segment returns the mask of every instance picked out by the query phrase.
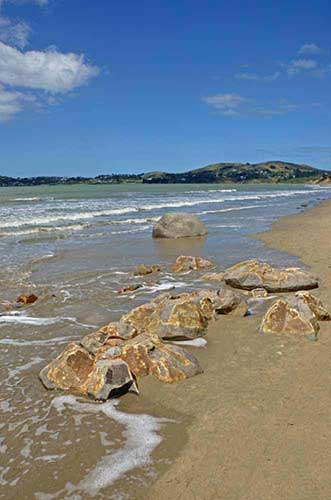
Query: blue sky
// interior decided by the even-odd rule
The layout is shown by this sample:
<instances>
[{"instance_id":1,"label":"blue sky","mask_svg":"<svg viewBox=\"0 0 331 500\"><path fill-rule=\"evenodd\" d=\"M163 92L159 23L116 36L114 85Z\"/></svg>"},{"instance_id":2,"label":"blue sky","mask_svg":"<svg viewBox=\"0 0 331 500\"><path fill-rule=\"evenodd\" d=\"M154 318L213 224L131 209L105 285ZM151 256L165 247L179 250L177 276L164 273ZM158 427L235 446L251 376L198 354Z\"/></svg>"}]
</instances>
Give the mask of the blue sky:
<instances>
[{"instance_id":1,"label":"blue sky","mask_svg":"<svg viewBox=\"0 0 331 500\"><path fill-rule=\"evenodd\" d=\"M245 1L151 0L147 1L81 0L0 0L0 117L1 175L23 176L40 175L95 175L114 172L144 172L154 170L180 171L222 161L256 162L271 159L282 159L331 169L331 7L329 1Z\"/></svg>"}]
</instances>

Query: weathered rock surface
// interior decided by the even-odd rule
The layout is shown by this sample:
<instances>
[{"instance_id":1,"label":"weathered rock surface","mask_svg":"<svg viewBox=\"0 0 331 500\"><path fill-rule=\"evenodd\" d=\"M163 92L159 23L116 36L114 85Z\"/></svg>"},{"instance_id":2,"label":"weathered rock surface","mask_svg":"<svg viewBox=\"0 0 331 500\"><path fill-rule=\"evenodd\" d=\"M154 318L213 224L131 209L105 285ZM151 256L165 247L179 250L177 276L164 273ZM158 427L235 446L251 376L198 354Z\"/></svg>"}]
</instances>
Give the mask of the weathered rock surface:
<instances>
[{"instance_id":1,"label":"weathered rock surface","mask_svg":"<svg viewBox=\"0 0 331 500\"><path fill-rule=\"evenodd\" d=\"M142 264L136 267L135 274L141 276L150 274L154 272L160 272L161 270L160 266L158 265L148 265Z\"/></svg>"},{"instance_id":2,"label":"weathered rock surface","mask_svg":"<svg viewBox=\"0 0 331 500\"><path fill-rule=\"evenodd\" d=\"M212 281L219 282L223 282L224 280L224 272L211 272L204 274L200 279L205 281L209 281L214 282Z\"/></svg>"},{"instance_id":3,"label":"weathered rock surface","mask_svg":"<svg viewBox=\"0 0 331 500\"><path fill-rule=\"evenodd\" d=\"M324 306L321 301L321 300L316 297L310 293L308 292L302 291L296 293L296 298L297 296L300 300L304 301L315 315L319 321L327 321L331 320L331 315Z\"/></svg>"},{"instance_id":4,"label":"weathered rock surface","mask_svg":"<svg viewBox=\"0 0 331 500\"><path fill-rule=\"evenodd\" d=\"M264 288L256 288L251 291L251 296L254 298L264 298L268 296L268 293L266 289Z\"/></svg>"},{"instance_id":5,"label":"weathered rock surface","mask_svg":"<svg viewBox=\"0 0 331 500\"><path fill-rule=\"evenodd\" d=\"M235 265L225 271L224 279L227 284L233 287L248 290L252 290L258 288L263 288L269 292L286 292L312 289L318 287L318 279L313 275L307 271L297 268L277 269L266 263L255 260L248 260Z\"/></svg>"},{"instance_id":6,"label":"weathered rock surface","mask_svg":"<svg viewBox=\"0 0 331 500\"><path fill-rule=\"evenodd\" d=\"M262 321L261 330L266 333L278 333L301 334L312 336L316 339L319 329L318 321L316 316L310 308L301 298L295 296L287 299L279 299L268 309Z\"/></svg>"},{"instance_id":7,"label":"weathered rock surface","mask_svg":"<svg viewBox=\"0 0 331 500\"><path fill-rule=\"evenodd\" d=\"M80 345L76 343L70 343L64 351L40 372L39 376L42 382L47 389L58 389L74 391L86 395L90 395L97 399L105 400L126 392L132 387L137 393L136 382L126 362L120 359L95 360L95 357L88 352Z\"/></svg>"},{"instance_id":8,"label":"weathered rock surface","mask_svg":"<svg viewBox=\"0 0 331 500\"><path fill-rule=\"evenodd\" d=\"M178 238L193 237L205 236L207 232L206 228L202 221L197 217L191 214L179 213L172 213L162 216L155 224L153 228L153 238L169 238L174 239Z\"/></svg>"},{"instance_id":9,"label":"weathered rock surface","mask_svg":"<svg viewBox=\"0 0 331 500\"><path fill-rule=\"evenodd\" d=\"M176 260L173 267L173 272L177 273L183 271L194 270L207 269L213 267L213 263L206 259L201 257L187 256L179 256Z\"/></svg>"},{"instance_id":10,"label":"weathered rock surface","mask_svg":"<svg viewBox=\"0 0 331 500\"><path fill-rule=\"evenodd\" d=\"M237 314L244 315L247 313L247 306L243 298L229 289L223 288L219 290L202 290L191 293L184 293L177 295L173 295L169 292L160 295L150 302L142 305L132 310L128 314L123 315L119 323L119 328L123 330L125 325L132 328L135 332L139 333L146 332L154 334L165 340L174 339L192 339L204 335L206 329L209 321L216 319L217 315L227 314L237 312Z\"/></svg>"},{"instance_id":11,"label":"weathered rock surface","mask_svg":"<svg viewBox=\"0 0 331 500\"><path fill-rule=\"evenodd\" d=\"M144 333L127 340L105 334L101 332L95 332L85 337L80 343L70 343L64 351L40 372L39 376L44 386L48 389L59 389L76 392L100 400L116 397L130 391L138 393L136 379L150 374L162 382L171 383L202 373L202 370L197 360L192 354L177 346L164 344L156 335ZM88 351L85 346L89 347Z\"/></svg>"},{"instance_id":12,"label":"weathered rock surface","mask_svg":"<svg viewBox=\"0 0 331 500\"><path fill-rule=\"evenodd\" d=\"M32 304L38 300L38 296L37 296L34 294L24 295L26 294L22 294L17 297L16 302L19 303L27 305L28 304Z\"/></svg>"},{"instance_id":13,"label":"weathered rock surface","mask_svg":"<svg viewBox=\"0 0 331 500\"><path fill-rule=\"evenodd\" d=\"M180 347L168 344L164 344L156 335L143 333L115 347L108 347L107 344L101 349L97 359L106 360L110 357L118 356L127 363L133 373L138 378L151 374L156 378L162 382L171 383L186 379L203 372L196 358L190 353Z\"/></svg>"}]
</instances>

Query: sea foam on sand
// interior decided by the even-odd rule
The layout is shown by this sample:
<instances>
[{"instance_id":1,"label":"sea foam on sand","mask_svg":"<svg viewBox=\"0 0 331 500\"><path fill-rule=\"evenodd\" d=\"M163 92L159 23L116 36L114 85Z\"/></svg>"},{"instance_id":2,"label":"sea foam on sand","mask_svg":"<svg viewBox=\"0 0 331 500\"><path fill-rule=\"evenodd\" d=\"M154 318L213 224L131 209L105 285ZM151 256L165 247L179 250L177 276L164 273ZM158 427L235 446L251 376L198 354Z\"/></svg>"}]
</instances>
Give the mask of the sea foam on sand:
<instances>
[{"instance_id":1,"label":"sea foam on sand","mask_svg":"<svg viewBox=\"0 0 331 500\"><path fill-rule=\"evenodd\" d=\"M100 490L109 486L135 468L152 464L151 453L163 440L159 433L162 424L174 421L143 414L134 414L124 413L117 408L118 401L110 401L100 404L82 402L78 397L72 395L56 396L52 401L51 406L61 413L70 409L82 413L102 413L124 427L122 434L124 442L121 448L103 457L77 485L67 483L63 489L53 494L42 492L35 493L35 499L40 500L51 500L64 497L68 500L85 500L87 495L94 497Z\"/></svg>"}]
</instances>

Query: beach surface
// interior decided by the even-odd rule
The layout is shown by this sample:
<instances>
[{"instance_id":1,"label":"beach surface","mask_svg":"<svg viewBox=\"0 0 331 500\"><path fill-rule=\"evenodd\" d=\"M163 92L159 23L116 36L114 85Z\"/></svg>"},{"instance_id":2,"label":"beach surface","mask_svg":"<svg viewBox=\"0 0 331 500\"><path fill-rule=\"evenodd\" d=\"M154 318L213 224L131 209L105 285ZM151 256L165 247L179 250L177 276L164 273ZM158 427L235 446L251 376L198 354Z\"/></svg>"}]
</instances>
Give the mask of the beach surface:
<instances>
[{"instance_id":1,"label":"beach surface","mask_svg":"<svg viewBox=\"0 0 331 500\"><path fill-rule=\"evenodd\" d=\"M178 433L178 440L172 440L172 455L178 457L149 491L147 499L170 500L184 499L265 500L326 500L330 498L331 484L330 470L331 456L330 438L331 374L330 368L331 324L327 322L322 323L318 342L312 342L302 338L259 333L260 314L245 318L224 317L211 327L207 336L208 348L197 353L205 371L203 375L171 387L161 387L148 380L144 384L144 393L167 409L167 413L181 414L186 423L185 438L180 426L172 430ZM266 245L299 257L301 262L320 277L320 288L315 292L329 309L331 302L331 266L330 257L331 203L327 201L303 213L285 217L274 224L271 230L258 236Z\"/></svg>"}]
</instances>

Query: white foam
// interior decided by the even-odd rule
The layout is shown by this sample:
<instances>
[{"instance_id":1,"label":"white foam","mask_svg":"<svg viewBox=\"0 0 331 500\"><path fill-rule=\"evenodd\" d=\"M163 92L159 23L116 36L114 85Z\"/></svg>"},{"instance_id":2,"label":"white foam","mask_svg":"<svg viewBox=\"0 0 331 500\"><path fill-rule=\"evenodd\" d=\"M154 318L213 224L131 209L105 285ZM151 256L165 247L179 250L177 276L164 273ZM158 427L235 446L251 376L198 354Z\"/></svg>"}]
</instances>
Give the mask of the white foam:
<instances>
[{"instance_id":1,"label":"white foam","mask_svg":"<svg viewBox=\"0 0 331 500\"><path fill-rule=\"evenodd\" d=\"M161 424L170 421L143 414L129 414L118 410L116 402L110 401L100 404L81 402L76 396L70 395L56 396L52 401L51 406L61 413L70 409L82 413L102 413L112 420L124 427L122 434L124 442L122 447L104 456L86 476L76 485L67 483L64 489L53 494L42 492L35 493L35 497L39 500L65 497L68 500L73 500L78 498L86 498L86 495L94 496L101 490L108 487L134 469L152 464L151 454L163 439L159 434ZM80 493L85 496L80 497Z\"/></svg>"},{"instance_id":2,"label":"white foam","mask_svg":"<svg viewBox=\"0 0 331 500\"><path fill-rule=\"evenodd\" d=\"M176 288L179 288L187 286L187 284L183 282L176 282L172 281L174 282L165 282L148 287L144 287L139 290L146 289L147 289L146 293L148 293L152 294L157 292L164 291Z\"/></svg>"},{"instance_id":3,"label":"white foam","mask_svg":"<svg viewBox=\"0 0 331 500\"><path fill-rule=\"evenodd\" d=\"M36 364L38 364L43 361L43 358L37 357L35 357L31 359L31 361L23 365L17 367L13 369L9 369L8 372L8 379L12 378L16 376L22 372L30 368Z\"/></svg>"}]
</instances>

